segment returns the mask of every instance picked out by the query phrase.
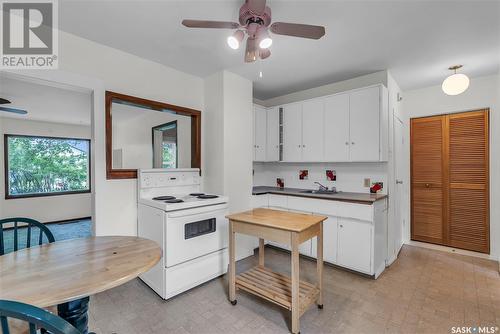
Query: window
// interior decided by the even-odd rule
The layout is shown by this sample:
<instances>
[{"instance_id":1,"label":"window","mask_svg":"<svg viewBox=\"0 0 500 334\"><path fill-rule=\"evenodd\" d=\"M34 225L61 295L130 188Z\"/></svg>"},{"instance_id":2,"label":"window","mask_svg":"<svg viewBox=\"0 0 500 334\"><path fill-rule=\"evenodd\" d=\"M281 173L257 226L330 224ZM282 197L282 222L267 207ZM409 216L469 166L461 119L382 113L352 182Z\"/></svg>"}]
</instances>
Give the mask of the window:
<instances>
[{"instance_id":1,"label":"window","mask_svg":"<svg viewBox=\"0 0 500 334\"><path fill-rule=\"evenodd\" d=\"M60 138L17 135L5 135L5 166L6 198L11 198L45 196L90 192L90 140L86 139Z\"/></svg>"},{"instance_id":2,"label":"window","mask_svg":"<svg viewBox=\"0 0 500 334\"><path fill-rule=\"evenodd\" d=\"M153 144L153 168L177 168L178 164L178 150L177 143L178 139L177 132L177 121L173 121L152 128Z\"/></svg>"}]
</instances>

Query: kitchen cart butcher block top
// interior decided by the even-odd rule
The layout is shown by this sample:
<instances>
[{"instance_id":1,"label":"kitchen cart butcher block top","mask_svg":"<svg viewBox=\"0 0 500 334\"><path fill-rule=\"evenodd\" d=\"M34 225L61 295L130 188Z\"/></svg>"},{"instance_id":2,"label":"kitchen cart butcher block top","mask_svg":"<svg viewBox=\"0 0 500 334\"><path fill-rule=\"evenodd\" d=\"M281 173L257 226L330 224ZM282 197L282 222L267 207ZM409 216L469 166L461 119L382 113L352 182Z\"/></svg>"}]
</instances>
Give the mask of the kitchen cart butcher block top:
<instances>
[{"instance_id":1,"label":"kitchen cart butcher block top","mask_svg":"<svg viewBox=\"0 0 500 334\"><path fill-rule=\"evenodd\" d=\"M361 204L372 204L379 200L385 199L388 195L384 194L358 193L354 192L340 192L328 194L316 193L307 193L308 189L290 188L283 188L267 186L254 186L252 194L257 195L271 194L288 196L292 196L326 200L349 202Z\"/></svg>"},{"instance_id":2,"label":"kitchen cart butcher block top","mask_svg":"<svg viewBox=\"0 0 500 334\"><path fill-rule=\"evenodd\" d=\"M300 233L317 224L327 219L326 216L295 213L291 213L283 211L261 208L255 209L227 216L228 220L243 222L260 226Z\"/></svg>"}]
</instances>

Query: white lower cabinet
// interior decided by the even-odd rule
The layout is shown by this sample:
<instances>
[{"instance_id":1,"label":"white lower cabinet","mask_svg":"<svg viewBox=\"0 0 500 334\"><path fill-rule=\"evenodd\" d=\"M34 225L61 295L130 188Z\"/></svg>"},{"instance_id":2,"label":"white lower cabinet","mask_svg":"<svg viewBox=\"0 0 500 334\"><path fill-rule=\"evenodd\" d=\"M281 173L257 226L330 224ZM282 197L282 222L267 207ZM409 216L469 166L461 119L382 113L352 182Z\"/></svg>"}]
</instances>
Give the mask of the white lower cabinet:
<instances>
[{"instance_id":1,"label":"white lower cabinet","mask_svg":"<svg viewBox=\"0 0 500 334\"><path fill-rule=\"evenodd\" d=\"M337 259L337 264L341 266L368 274L371 274L372 239L372 222L367 222L359 221L347 218L340 218L338 224L338 236Z\"/></svg>"},{"instance_id":2,"label":"white lower cabinet","mask_svg":"<svg viewBox=\"0 0 500 334\"><path fill-rule=\"evenodd\" d=\"M261 204L268 202L269 208L294 212L323 215L329 218L323 222L323 255L324 261L333 264L366 274L371 275L377 278L385 268L385 263L387 255L387 213L386 200L380 200L370 205L318 199L304 198L291 196L270 194L256 196L269 196L265 199L252 202ZM314 238L300 245L299 250L300 254L306 255L315 258L317 257L317 239ZM270 244L290 251L289 246L269 241Z\"/></svg>"},{"instance_id":3,"label":"white lower cabinet","mask_svg":"<svg viewBox=\"0 0 500 334\"><path fill-rule=\"evenodd\" d=\"M328 216L328 219L324 221L323 226L323 239L324 237L323 246L323 257L324 261L333 264L337 264L337 256L338 234L338 217ZM311 239L312 243L311 256L315 258L317 257L317 237Z\"/></svg>"}]
</instances>

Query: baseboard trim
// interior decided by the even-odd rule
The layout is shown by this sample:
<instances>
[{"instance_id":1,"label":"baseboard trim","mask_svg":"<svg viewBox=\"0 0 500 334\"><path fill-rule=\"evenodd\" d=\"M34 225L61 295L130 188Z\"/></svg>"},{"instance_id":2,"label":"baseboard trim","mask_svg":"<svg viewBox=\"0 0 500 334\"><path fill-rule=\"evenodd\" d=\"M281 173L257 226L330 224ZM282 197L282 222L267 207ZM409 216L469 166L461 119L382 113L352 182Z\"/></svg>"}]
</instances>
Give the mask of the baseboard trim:
<instances>
[{"instance_id":1,"label":"baseboard trim","mask_svg":"<svg viewBox=\"0 0 500 334\"><path fill-rule=\"evenodd\" d=\"M89 216L85 217L76 218L61 220L55 221L43 222L43 224L62 224L69 223L82 220L88 220L92 218L91 216Z\"/></svg>"},{"instance_id":2,"label":"baseboard trim","mask_svg":"<svg viewBox=\"0 0 500 334\"><path fill-rule=\"evenodd\" d=\"M450 247L422 242L418 241L411 240L404 243L407 245L414 246L429 249L441 251L449 253L464 255L473 257L498 261L496 257L490 254L487 254L471 251Z\"/></svg>"}]
</instances>

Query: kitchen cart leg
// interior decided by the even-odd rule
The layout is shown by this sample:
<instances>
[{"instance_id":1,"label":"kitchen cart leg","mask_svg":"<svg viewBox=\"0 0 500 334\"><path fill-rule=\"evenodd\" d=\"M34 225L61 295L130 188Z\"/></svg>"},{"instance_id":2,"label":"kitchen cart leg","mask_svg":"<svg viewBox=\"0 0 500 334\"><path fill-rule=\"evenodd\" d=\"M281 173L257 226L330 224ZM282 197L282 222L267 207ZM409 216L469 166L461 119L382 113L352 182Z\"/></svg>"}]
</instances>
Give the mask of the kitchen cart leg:
<instances>
[{"instance_id":1,"label":"kitchen cart leg","mask_svg":"<svg viewBox=\"0 0 500 334\"><path fill-rule=\"evenodd\" d=\"M259 266L261 266L263 267L265 262L264 259L264 239L260 238L259 239Z\"/></svg>"},{"instance_id":2,"label":"kitchen cart leg","mask_svg":"<svg viewBox=\"0 0 500 334\"><path fill-rule=\"evenodd\" d=\"M229 299L232 305L236 305L236 300L235 295L236 291L235 286L235 234L233 228L233 221L229 221Z\"/></svg>"},{"instance_id":3,"label":"kitchen cart leg","mask_svg":"<svg viewBox=\"0 0 500 334\"><path fill-rule=\"evenodd\" d=\"M317 301L318 308L322 309L323 307L323 251L323 222L321 222L320 225L320 229L319 233L317 237L317 281L319 292L318 298Z\"/></svg>"},{"instance_id":4,"label":"kitchen cart leg","mask_svg":"<svg viewBox=\"0 0 500 334\"><path fill-rule=\"evenodd\" d=\"M292 285L291 289L292 299L291 311L292 329L292 333L295 334L299 333L300 329L299 319L300 315L299 302L299 253L298 249L299 245L298 238L298 233L291 233L291 246L292 250L291 257L291 277Z\"/></svg>"}]
</instances>

